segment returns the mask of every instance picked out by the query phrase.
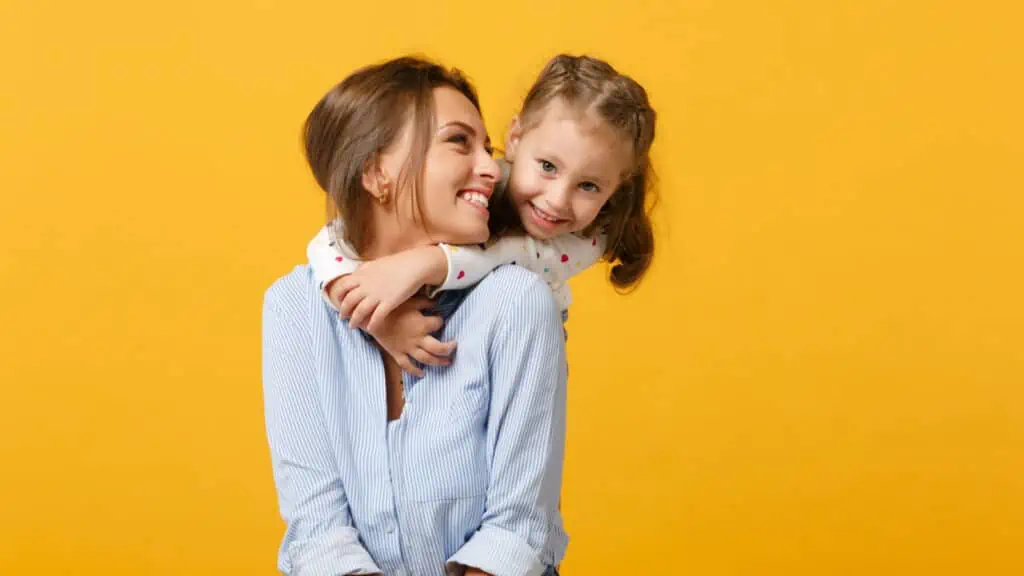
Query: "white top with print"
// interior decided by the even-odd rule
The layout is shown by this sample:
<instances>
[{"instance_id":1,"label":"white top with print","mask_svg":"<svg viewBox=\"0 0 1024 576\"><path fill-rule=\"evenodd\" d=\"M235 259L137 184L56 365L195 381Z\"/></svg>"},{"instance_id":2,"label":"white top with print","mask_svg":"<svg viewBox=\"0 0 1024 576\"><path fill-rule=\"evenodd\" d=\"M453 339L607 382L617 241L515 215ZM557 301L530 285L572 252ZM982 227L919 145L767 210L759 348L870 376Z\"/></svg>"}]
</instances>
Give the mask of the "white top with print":
<instances>
[{"instance_id":1,"label":"white top with print","mask_svg":"<svg viewBox=\"0 0 1024 576\"><path fill-rule=\"evenodd\" d=\"M494 269L502 264L515 264L526 268L535 273L549 285L561 310L567 310L571 303L571 293L566 280L599 261L604 253L607 240L605 235L585 238L572 234L566 234L547 241L537 240L529 236L514 235L504 236L489 244L480 246L456 246L440 244L448 262L448 273L444 282L436 291L466 288L478 282ZM334 224L326 226L312 239L307 248L307 255L321 292L332 279L354 272L360 262L355 252L337 233L344 229L338 219Z\"/></svg>"}]
</instances>

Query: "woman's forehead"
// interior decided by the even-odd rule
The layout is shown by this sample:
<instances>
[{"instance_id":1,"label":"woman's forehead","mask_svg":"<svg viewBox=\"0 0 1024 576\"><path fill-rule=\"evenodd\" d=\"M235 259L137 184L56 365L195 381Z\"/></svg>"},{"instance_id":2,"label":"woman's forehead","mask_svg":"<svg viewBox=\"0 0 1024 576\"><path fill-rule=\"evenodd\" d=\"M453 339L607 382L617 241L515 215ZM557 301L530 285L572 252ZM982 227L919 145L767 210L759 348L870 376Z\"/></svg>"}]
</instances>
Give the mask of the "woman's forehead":
<instances>
[{"instance_id":1,"label":"woman's forehead","mask_svg":"<svg viewBox=\"0 0 1024 576\"><path fill-rule=\"evenodd\" d=\"M481 127L483 123L479 112L472 102L466 96L456 89L446 86L434 89L434 100L435 114L439 125L449 122L459 121L475 127Z\"/></svg>"}]
</instances>

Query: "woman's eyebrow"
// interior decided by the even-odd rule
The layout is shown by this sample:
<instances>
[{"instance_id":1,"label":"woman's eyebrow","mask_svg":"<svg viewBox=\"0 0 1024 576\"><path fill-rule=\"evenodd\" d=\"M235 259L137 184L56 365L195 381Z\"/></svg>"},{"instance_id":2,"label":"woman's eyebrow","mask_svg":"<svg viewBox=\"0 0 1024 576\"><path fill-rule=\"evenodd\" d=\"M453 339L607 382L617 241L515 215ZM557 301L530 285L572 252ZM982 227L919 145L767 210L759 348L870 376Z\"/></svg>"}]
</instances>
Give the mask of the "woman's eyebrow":
<instances>
[{"instance_id":1,"label":"woman's eyebrow","mask_svg":"<svg viewBox=\"0 0 1024 576\"><path fill-rule=\"evenodd\" d=\"M442 125L438 130L442 130L448 127L452 126L456 126L461 127L467 131L473 136L476 136L476 131L473 127L466 123L458 120L453 120L455 121L450 121Z\"/></svg>"},{"instance_id":2,"label":"woman's eyebrow","mask_svg":"<svg viewBox=\"0 0 1024 576\"><path fill-rule=\"evenodd\" d=\"M470 125L464 122L457 120L453 120L455 121L450 121L442 125L439 129L439 131L452 126L460 127L464 129L469 132L472 137L477 137L477 131ZM488 135L485 139L485 145L489 146L491 142Z\"/></svg>"}]
</instances>

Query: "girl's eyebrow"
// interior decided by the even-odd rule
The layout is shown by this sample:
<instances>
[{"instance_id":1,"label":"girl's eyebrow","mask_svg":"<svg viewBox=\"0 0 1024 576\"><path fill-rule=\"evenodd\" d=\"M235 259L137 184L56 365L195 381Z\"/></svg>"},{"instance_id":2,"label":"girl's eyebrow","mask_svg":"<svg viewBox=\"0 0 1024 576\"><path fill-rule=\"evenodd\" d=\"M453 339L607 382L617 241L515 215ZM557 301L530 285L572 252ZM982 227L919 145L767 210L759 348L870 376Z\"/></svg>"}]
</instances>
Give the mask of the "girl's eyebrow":
<instances>
[{"instance_id":1,"label":"girl's eyebrow","mask_svg":"<svg viewBox=\"0 0 1024 576\"><path fill-rule=\"evenodd\" d=\"M564 163L558 155L554 153L548 152L543 149L541 149L538 155L551 162L555 164L560 166L564 166Z\"/></svg>"},{"instance_id":2,"label":"girl's eyebrow","mask_svg":"<svg viewBox=\"0 0 1024 576\"><path fill-rule=\"evenodd\" d=\"M540 148L537 155L558 166L565 166L564 162L561 161L560 157L556 154L548 152ZM593 173L585 173L582 177L583 180L590 181L603 186L608 184L608 180Z\"/></svg>"}]
</instances>

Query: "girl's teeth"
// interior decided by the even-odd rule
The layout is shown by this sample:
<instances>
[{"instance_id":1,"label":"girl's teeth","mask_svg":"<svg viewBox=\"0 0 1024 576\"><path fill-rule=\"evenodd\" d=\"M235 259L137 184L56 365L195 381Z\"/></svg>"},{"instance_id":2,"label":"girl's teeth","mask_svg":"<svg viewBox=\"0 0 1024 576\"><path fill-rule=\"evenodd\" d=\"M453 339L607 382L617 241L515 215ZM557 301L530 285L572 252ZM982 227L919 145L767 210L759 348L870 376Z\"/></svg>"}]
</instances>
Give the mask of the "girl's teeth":
<instances>
[{"instance_id":1,"label":"girl's teeth","mask_svg":"<svg viewBox=\"0 0 1024 576\"><path fill-rule=\"evenodd\" d=\"M555 218L549 216L545 213L539 209L535 207L535 209L538 215L540 215L542 219L552 222L557 222L558 220L559 219Z\"/></svg>"}]
</instances>

